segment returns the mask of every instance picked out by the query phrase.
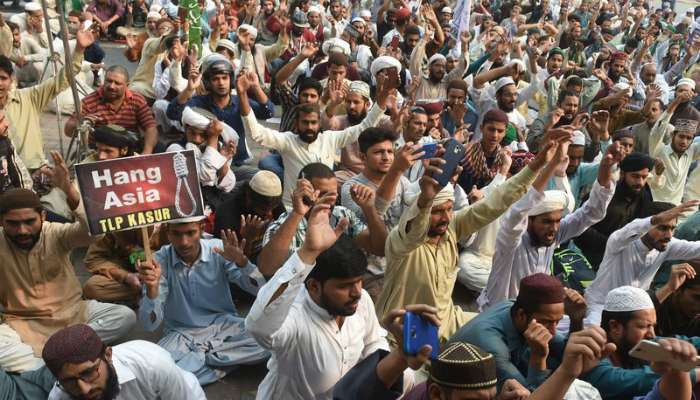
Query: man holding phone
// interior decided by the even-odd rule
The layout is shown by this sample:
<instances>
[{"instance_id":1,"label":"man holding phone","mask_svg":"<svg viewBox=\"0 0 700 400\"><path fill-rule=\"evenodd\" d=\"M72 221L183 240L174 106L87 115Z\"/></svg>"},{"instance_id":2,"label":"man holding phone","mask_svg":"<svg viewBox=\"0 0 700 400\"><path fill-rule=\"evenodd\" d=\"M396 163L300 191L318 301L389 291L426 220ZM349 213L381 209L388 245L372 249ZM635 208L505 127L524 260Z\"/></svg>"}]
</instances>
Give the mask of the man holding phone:
<instances>
[{"instance_id":1,"label":"man holding phone","mask_svg":"<svg viewBox=\"0 0 700 400\"><path fill-rule=\"evenodd\" d=\"M440 339L446 339L473 316L453 304L451 296L457 275L458 243L497 218L522 196L534 180L539 170L553 157L554 151L542 151L526 168L491 193L489 197L453 214L454 200L454 189L450 184L442 188L432 176L448 170L453 171L453 182L461 168L454 165L446 165L439 152L437 157L424 161L425 171L419 183L421 190L417 198L402 216L398 225L390 233L385 247L387 260L384 289L377 303L377 311L380 316L405 304L423 303L437 307L442 325L439 332ZM553 150L554 142L546 148Z\"/></svg>"}]
</instances>

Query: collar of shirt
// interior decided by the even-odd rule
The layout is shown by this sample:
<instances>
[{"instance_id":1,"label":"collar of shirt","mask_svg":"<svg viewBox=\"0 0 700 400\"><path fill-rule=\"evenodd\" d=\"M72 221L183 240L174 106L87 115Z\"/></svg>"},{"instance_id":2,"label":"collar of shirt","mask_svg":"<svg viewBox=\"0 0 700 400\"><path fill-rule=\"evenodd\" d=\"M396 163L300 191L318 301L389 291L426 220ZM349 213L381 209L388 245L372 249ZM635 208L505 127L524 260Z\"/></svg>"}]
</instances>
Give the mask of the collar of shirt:
<instances>
[{"instance_id":1,"label":"collar of shirt","mask_svg":"<svg viewBox=\"0 0 700 400\"><path fill-rule=\"evenodd\" d=\"M118 382L120 386L129 381L136 379L136 377L132 370L117 357L112 357L112 363L118 379Z\"/></svg>"},{"instance_id":2,"label":"collar of shirt","mask_svg":"<svg viewBox=\"0 0 700 400\"><path fill-rule=\"evenodd\" d=\"M211 255L212 250L207 241L200 239L199 243L200 245L200 253L198 258L192 264L193 267L200 262L205 263L209 262ZM172 244L169 250L171 253L172 260L174 260L173 266L182 265L186 267L189 265L181 259L175 250L174 246Z\"/></svg>"}]
</instances>

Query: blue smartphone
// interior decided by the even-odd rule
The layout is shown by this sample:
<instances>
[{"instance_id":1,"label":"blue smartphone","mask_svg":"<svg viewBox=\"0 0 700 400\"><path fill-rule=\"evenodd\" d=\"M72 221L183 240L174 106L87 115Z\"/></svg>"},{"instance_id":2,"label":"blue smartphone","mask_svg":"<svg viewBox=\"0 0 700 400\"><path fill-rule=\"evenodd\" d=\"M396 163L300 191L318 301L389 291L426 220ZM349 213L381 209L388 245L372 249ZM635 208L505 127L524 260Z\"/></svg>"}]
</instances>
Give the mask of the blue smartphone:
<instances>
[{"instance_id":1,"label":"blue smartphone","mask_svg":"<svg viewBox=\"0 0 700 400\"><path fill-rule=\"evenodd\" d=\"M437 358L439 352L438 327L431 322L417 314L410 312L405 312L403 324L403 352L409 355L416 355L425 344L430 345L432 349L431 355L431 359Z\"/></svg>"},{"instance_id":2,"label":"blue smartphone","mask_svg":"<svg viewBox=\"0 0 700 400\"><path fill-rule=\"evenodd\" d=\"M456 169L463 158L465 153L464 145L454 139L450 139L443 144L445 151L442 157L446 162L440 168L442 169L442 173L432 176L439 184L442 187L446 186L449 182Z\"/></svg>"},{"instance_id":3,"label":"blue smartphone","mask_svg":"<svg viewBox=\"0 0 700 400\"><path fill-rule=\"evenodd\" d=\"M424 145L420 148L421 149L416 150L416 153L422 152L426 153L424 155L419 158L420 159L428 159L434 157L437 151L438 147L438 143L429 143Z\"/></svg>"}]
</instances>

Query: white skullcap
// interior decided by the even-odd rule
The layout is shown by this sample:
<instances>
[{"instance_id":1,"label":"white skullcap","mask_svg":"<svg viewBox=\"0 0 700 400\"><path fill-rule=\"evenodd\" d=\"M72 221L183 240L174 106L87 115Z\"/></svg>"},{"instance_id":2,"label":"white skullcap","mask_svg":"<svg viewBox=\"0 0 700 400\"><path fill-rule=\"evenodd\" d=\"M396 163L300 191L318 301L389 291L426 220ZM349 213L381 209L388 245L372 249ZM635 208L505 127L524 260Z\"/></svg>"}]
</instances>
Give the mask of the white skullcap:
<instances>
[{"instance_id":1,"label":"white skullcap","mask_svg":"<svg viewBox=\"0 0 700 400\"><path fill-rule=\"evenodd\" d=\"M351 24L357 22L361 22L359 23L365 24L366 22L363 18L358 16L359 17L356 17L351 20Z\"/></svg>"},{"instance_id":2,"label":"white skullcap","mask_svg":"<svg viewBox=\"0 0 700 400\"><path fill-rule=\"evenodd\" d=\"M502 88L509 85L515 85L515 83L511 76L506 76L498 79L495 84L495 91L497 92Z\"/></svg>"},{"instance_id":3,"label":"white skullcap","mask_svg":"<svg viewBox=\"0 0 700 400\"><path fill-rule=\"evenodd\" d=\"M181 122L183 126L190 126L198 129L205 130L211 122L211 119L201 114L188 106L184 108L182 113ZM223 121L220 121L223 126L222 139L226 142L232 141L237 144L239 139L239 137L236 131Z\"/></svg>"},{"instance_id":4,"label":"white skullcap","mask_svg":"<svg viewBox=\"0 0 700 400\"><path fill-rule=\"evenodd\" d=\"M252 38L256 38L258 33L257 29L251 25L247 24L243 24L238 27L237 33L240 34L241 30L244 30L250 34Z\"/></svg>"},{"instance_id":5,"label":"white skullcap","mask_svg":"<svg viewBox=\"0 0 700 400\"><path fill-rule=\"evenodd\" d=\"M688 85L693 91L695 88L696 84L694 80L689 78L683 78L679 80L676 85L676 89L683 85Z\"/></svg>"},{"instance_id":6,"label":"white skullcap","mask_svg":"<svg viewBox=\"0 0 700 400\"><path fill-rule=\"evenodd\" d=\"M391 56L380 56L375 59L372 63L370 67L370 73L374 76L376 76L378 72L384 69L395 67L399 73L402 69L402 65L400 61L395 58Z\"/></svg>"},{"instance_id":7,"label":"white skullcap","mask_svg":"<svg viewBox=\"0 0 700 400\"><path fill-rule=\"evenodd\" d=\"M149 12L156 12L160 13L160 12L163 8L161 5L157 4L152 4L149 9Z\"/></svg>"},{"instance_id":8,"label":"white skullcap","mask_svg":"<svg viewBox=\"0 0 700 400\"><path fill-rule=\"evenodd\" d=\"M155 11L149 11L147 15L147 19L156 18L154 19L160 20L162 17L160 13Z\"/></svg>"},{"instance_id":9,"label":"white skullcap","mask_svg":"<svg viewBox=\"0 0 700 400\"><path fill-rule=\"evenodd\" d=\"M443 55L439 53L437 53L435 54L429 58L428 63L429 66L433 64L433 63L437 61L441 61L446 62L446 57Z\"/></svg>"},{"instance_id":10,"label":"white skullcap","mask_svg":"<svg viewBox=\"0 0 700 400\"><path fill-rule=\"evenodd\" d=\"M451 14L453 12L451 8L448 6L446 6L442 8L441 13L449 13Z\"/></svg>"},{"instance_id":11,"label":"white skullcap","mask_svg":"<svg viewBox=\"0 0 700 400\"><path fill-rule=\"evenodd\" d=\"M42 8L40 4L39 3L31 2L25 4L24 9L27 12L33 12L42 10Z\"/></svg>"},{"instance_id":12,"label":"white skullcap","mask_svg":"<svg viewBox=\"0 0 700 400\"><path fill-rule=\"evenodd\" d=\"M655 308L653 303L650 297L644 289L629 286L620 286L608 292L605 302L604 309L605 311L614 312L630 312L651 309Z\"/></svg>"},{"instance_id":13,"label":"white skullcap","mask_svg":"<svg viewBox=\"0 0 700 400\"><path fill-rule=\"evenodd\" d=\"M219 39L216 43L216 47L222 47L234 53L236 52L235 48L235 44L231 41L227 39Z\"/></svg>"},{"instance_id":14,"label":"white skullcap","mask_svg":"<svg viewBox=\"0 0 700 400\"><path fill-rule=\"evenodd\" d=\"M370 95L370 88L368 84L366 82L362 81L352 81L349 86L349 92L354 92L359 94L365 98L369 100L371 96Z\"/></svg>"},{"instance_id":15,"label":"white skullcap","mask_svg":"<svg viewBox=\"0 0 700 400\"><path fill-rule=\"evenodd\" d=\"M574 130L576 131L573 131L572 143L570 144L575 145L585 146L585 136L583 132L579 130Z\"/></svg>"},{"instance_id":16,"label":"white skullcap","mask_svg":"<svg viewBox=\"0 0 700 400\"><path fill-rule=\"evenodd\" d=\"M265 170L260 170L252 177L248 184L253 191L263 196L270 197L278 197L282 195L282 186L279 177L273 172Z\"/></svg>"},{"instance_id":17,"label":"white skullcap","mask_svg":"<svg viewBox=\"0 0 700 400\"><path fill-rule=\"evenodd\" d=\"M526 66L523 60L513 58L515 59L511 59L510 64L510 65L514 64L518 66L518 72L523 72L526 70Z\"/></svg>"},{"instance_id":18,"label":"white skullcap","mask_svg":"<svg viewBox=\"0 0 700 400\"><path fill-rule=\"evenodd\" d=\"M311 6L310 5L308 12L307 10L307 15L313 12L319 14L319 16L322 12L321 8L315 5Z\"/></svg>"},{"instance_id":19,"label":"white skullcap","mask_svg":"<svg viewBox=\"0 0 700 400\"><path fill-rule=\"evenodd\" d=\"M626 91L628 96L632 96L633 91L631 87L628 83L622 82L618 82L613 86L612 90L613 92Z\"/></svg>"},{"instance_id":20,"label":"white skullcap","mask_svg":"<svg viewBox=\"0 0 700 400\"><path fill-rule=\"evenodd\" d=\"M559 190L548 190L544 192L544 199L540 203L535 206L529 211L528 216L535 216L550 212L563 210L567 206L568 202L568 198L567 194L563 191Z\"/></svg>"},{"instance_id":21,"label":"white skullcap","mask_svg":"<svg viewBox=\"0 0 700 400\"><path fill-rule=\"evenodd\" d=\"M322 46L322 50L324 54L328 55L332 51L337 51L342 52L346 56L350 56L351 52L350 46L347 42L342 39L338 38L332 38L325 41Z\"/></svg>"},{"instance_id":22,"label":"white skullcap","mask_svg":"<svg viewBox=\"0 0 700 400\"><path fill-rule=\"evenodd\" d=\"M364 9L360 12L359 16L364 18L367 17L371 17L372 15L370 11L366 9Z\"/></svg>"}]
</instances>

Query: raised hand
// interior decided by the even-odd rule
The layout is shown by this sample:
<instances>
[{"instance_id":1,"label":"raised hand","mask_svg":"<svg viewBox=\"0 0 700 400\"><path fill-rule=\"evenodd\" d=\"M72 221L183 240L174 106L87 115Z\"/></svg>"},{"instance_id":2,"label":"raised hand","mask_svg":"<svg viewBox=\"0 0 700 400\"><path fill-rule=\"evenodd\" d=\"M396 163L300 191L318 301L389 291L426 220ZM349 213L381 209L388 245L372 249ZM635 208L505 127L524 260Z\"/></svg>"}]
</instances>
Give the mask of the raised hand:
<instances>
[{"instance_id":1,"label":"raised hand","mask_svg":"<svg viewBox=\"0 0 700 400\"><path fill-rule=\"evenodd\" d=\"M423 151L420 151L421 147L420 145L415 145L411 142L407 142L396 151L394 156L394 160L390 168L391 168L402 173L408 170L415 162L417 160L425 154Z\"/></svg>"},{"instance_id":2,"label":"raised hand","mask_svg":"<svg viewBox=\"0 0 700 400\"><path fill-rule=\"evenodd\" d=\"M658 84L652 83L647 86L645 91L647 99L647 100L660 98L662 94L662 90L660 86Z\"/></svg>"},{"instance_id":3,"label":"raised hand","mask_svg":"<svg viewBox=\"0 0 700 400\"><path fill-rule=\"evenodd\" d=\"M244 68L238 75L236 81L236 90L239 96L243 94L247 94L248 90L253 87L254 83L249 77Z\"/></svg>"},{"instance_id":4,"label":"raised hand","mask_svg":"<svg viewBox=\"0 0 700 400\"><path fill-rule=\"evenodd\" d=\"M70 178L70 174L67 166L63 158L59 152L55 151L51 151L50 154L54 162L54 166L53 168L46 166L41 167L40 172L48 178L53 186L61 189L64 193L68 193L71 185Z\"/></svg>"},{"instance_id":5,"label":"raised hand","mask_svg":"<svg viewBox=\"0 0 700 400\"><path fill-rule=\"evenodd\" d=\"M680 216L686 212L691 210L700 203L700 201L696 200L692 200L681 204L675 207L657 214L651 218L651 225L665 225L670 223L676 220Z\"/></svg>"},{"instance_id":6,"label":"raised hand","mask_svg":"<svg viewBox=\"0 0 700 400\"><path fill-rule=\"evenodd\" d=\"M391 333L397 343L403 343L403 322L404 316L407 311L420 315L434 324L439 327L440 321L437 315L437 309L431 306L420 304L408 305L401 309L391 310L384 318L382 322L382 326ZM410 368L416 370L422 366L429 359L432 349L430 345L424 345L415 356L408 355L403 353L402 346L398 346L398 348Z\"/></svg>"},{"instance_id":7,"label":"raised hand","mask_svg":"<svg viewBox=\"0 0 700 400\"><path fill-rule=\"evenodd\" d=\"M264 234L271 220L264 220L260 217L256 215L249 214L245 216L241 215L240 232L240 236L249 243L255 242L261 238Z\"/></svg>"},{"instance_id":8,"label":"raised hand","mask_svg":"<svg viewBox=\"0 0 700 400\"><path fill-rule=\"evenodd\" d=\"M91 30L80 30L75 33L76 45L77 49L83 50L92 45L95 41L95 36Z\"/></svg>"},{"instance_id":9,"label":"raised hand","mask_svg":"<svg viewBox=\"0 0 700 400\"><path fill-rule=\"evenodd\" d=\"M319 48L317 44L314 42L309 42L305 43L300 52L301 56L307 59L311 59L317 52Z\"/></svg>"},{"instance_id":10,"label":"raised hand","mask_svg":"<svg viewBox=\"0 0 700 400\"><path fill-rule=\"evenodd\" d=\"M9 126L9 122L7 118L4 113L4 112L0 111L0 137L6 137L8 133Z\"/></svg>"},{"instance_id":11,"label":"raised hand","mask_svg":"<svg viewBox=\"0 0 700 400\"><path fill-rule=\"evenodd\" d=\"M578 291L569 288L565 288L565 294L566 296L564 300L565 314L569 316L571 320L576 321L580 321L584 319L586 315L587 307L586 302L584 298Z\"/></svg>"},{"instance_id":12,"label":"raised hand","mask_svg":"<svg viewBox=\"0 0 700 400\"><path fill-rule=\"evenodd\" d=\"M512 165L512 151L510 147L504 146L499 152L497 159L499 158L502 160L499 169L499 173L503 176L507 177L509 172Z\"/></svg>"},{"instance_id":13,"label":"raised hand","mask_svg":"<svg viewBox=\"0 0 700 400\"><path fill-rule=\"evenodd\" d=\"M665 169L665 165L663 161L659 158L658 157L655 161L654 171L655 175L660 176L664 173Z\"/></svg>"},{"instance_id":14,"label":"raised hand","mask_svg":"<svg viewBox=\"0 0 700 400\"><path fill-rule=\"evenodd\" d=\"M534 319L532 319L529 323L527 328L523 334L530 349L532 355L543 359L547 358L549 351L549 347L548 345L553 336L548 329Z\"/></svg>"},{"instance_id":15,"label":"raised hand","mask_svg":"<svg viewBox=\"0 0 700 400\"><path fill-rule=\"evenodd\" d=\"M331 205L335 202L335 196L327 194L320 198L311 210L308 220L307 230L304 242L299 252L299 256L305 263L310 264L314 262L316 257L321 253L332 246L342 234L350 222L345 218L341 219L334 229L330 224Z\"/></svg>"},{"instance_id":16,"label":"raised hand","mask_svg":"<svg viewBox=\"0 0 700 400\"><path fill-rule=\"evenodd\" d=\"M531 395L530 391L521 384L515 379L507 379L504 383L501 389L498 399L501 400L525 400Z\"/></svg>"},{"instance_id":17,"label":"raised hand","mask_svg":"<svg viewBox=\"0 0 700 400\"><path fill-rule=\"evenodd\" d=\"M580 129L584 127L584 124L582 124L583 119L584 120L589 120L591 116L587 113L583 112L576 115L572 123L572 126L576 129Z\"/></svg>"},{"instance_id":18,"label":"raised hand","mask_svg":"<svg viewBox=\"0 0 700 400\"><path fill-rule=\"evenodd\" d=\"M592 71L594 76L600 80L602 81L606 81L607 79L607 75L604 69L602 68L597 68Z\"/></svg>"},{"instance_id":19,"label":"raised hand","mask_svg":"<svg viewBox=\"0 0 700 400\"><path fill-rule=\"evenodd\" d=\"M300 179L297 181L297 185L292 195L293 212L294 212L300 215L306 215L314 204L319 196L319 192L313 188L311 182L306 179Z\"/></svg>"},{"instance_id":20,"label":"raised hand","mask_svg":"<svg viewBox=\"0 0 700 400\"><path fill-rule=\"evenodd\" d=\"M615 351L616 347L614 343L608 343L606 334L604 330L598 326L592 326L590 328L577 332L571 334L565 349L563 358L559 370L570 378L576 378L596 366L600 360Z\"/></svg>"},{"instance_id":21,"label":"raised hand","mask_svg":"<svg viewBox=\"0 0 700 400\"><path fill-rule=\"evenodd\" d=\"M137 273L128 273L126 277L124 278L123 283L128 286L136 290L141 290L142 286L141 282Z\"/></svg>"},{"instance_id":22,"label":"raised hand","mask_svg":"<svg viewBox=\"0 0 700 400\"><path fill-rule=\"evenodd\" d=\"M483 192L478 189L476 185L473 185L471 190L470 191L467 195L468 201L470 205L475 203L480 200L484 198L484 196Z\"/></svg>"},{"instance_id":23,"label":"raised hand","mask_svg":"<svg viewBox=\"0 0 700 400\"><path fill-rule=\"evenodd\" d=\"M201 83L201 75L199 71L199 66L195 64L191 64L189 73L188 77L187 90L191 91L195 91L197 87L199 87Z\"/></svg>"},{"instance_id":24,"label":"raised hand","mask_svg":"<svg viewBox=\"0 0 700 400\"><path fill-rule=\"evenodd\" d=\"M223 249L216 246L213 250L227 260L235 263L240 268L246 267L248 260L244 250L246 244L246 240L245 238L239 241L236 233L229 229L227 230L221 230L221 236L223 244Z\"/></svg>"},{"instance_id":25,"label":"raised hand","mask_svg":"<svg viewBox=\"0 0 700 400\"><path fill-rule=\"evenodd\" d=\"M230 161L236 153L237 149L237 145L236 144L233 140L229 140L228 143L223 144L219 150L220 154L227 158L226 159Z\"/></svg>"},{"instance_id":26,"label":"raised hand","mask_svg":"<svg viewBox=\"0 0 700 400\"><path fill-rule=\"evenodd\" d=\"M694 362L697 358L697 350L689 341L673 338L663 338L656 341L663 349L672 353L673 358L685 362ZM653 362L649 365L653 371L660 375L670 372L673 368L668 364L663 362Z\"/></svg>"},{"instance_id":27,"label":"raised hand","mask_svg":"<svg viewBox=\"0 0 700 400\"><path fill-rule=\"evenodd\" d=\"M696 275L696 271L690 264L686 263L673 265L669 278L666 285L671 292L673 292L680 288L687 279L694 279Z\"/></svg>"},{"instance_id":28,"label":"raised hand","mask_svg":"<svg viewBox=\"0 0 700 400\"><path fill-rule=\"evenodd\" d=\"M361 184L354 184L351 188L350 192L353 200L363 211L374 209L375 191L369 187Z\"/></svg>"},{"instance_id":29,"label":"raised hand","mask_svg":"<svg viewBox=\"0 0 700 400\"><path fill-rule=\"evenodd\" d=\"M205 132L208 138L212 139L218 139L218 138L223 132L223 126L222 122L215 118L209 124Z\"/></svg>"},{"instance_id":30,"label":"raised hand","mask_svg":"<svg viewBox=\"0 0 700 400\"><path fill-rule=\"evenodd\" d=\"M587 128L589 132L594 133L600 136L605 136L604 134L608 131L608 127L610 115L608 111L604 110L596 111L592 114L588 124L587 123Z\"/></svg>"}]
</instances>

